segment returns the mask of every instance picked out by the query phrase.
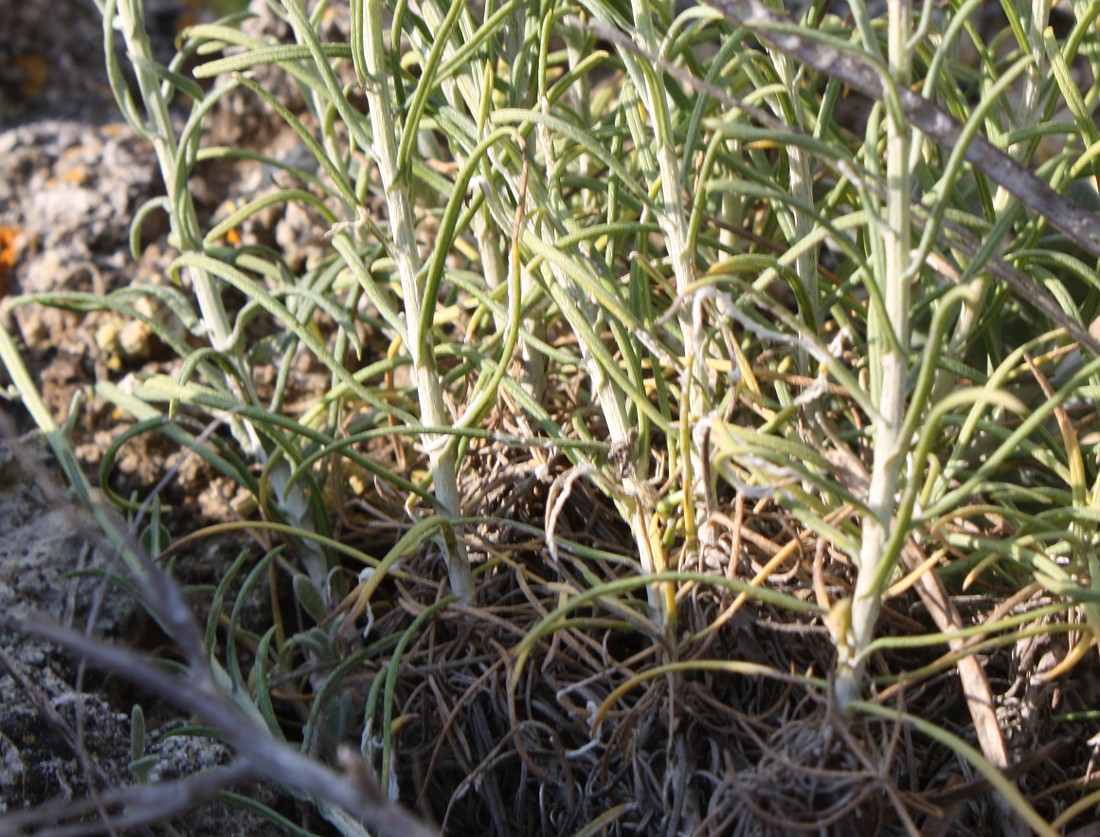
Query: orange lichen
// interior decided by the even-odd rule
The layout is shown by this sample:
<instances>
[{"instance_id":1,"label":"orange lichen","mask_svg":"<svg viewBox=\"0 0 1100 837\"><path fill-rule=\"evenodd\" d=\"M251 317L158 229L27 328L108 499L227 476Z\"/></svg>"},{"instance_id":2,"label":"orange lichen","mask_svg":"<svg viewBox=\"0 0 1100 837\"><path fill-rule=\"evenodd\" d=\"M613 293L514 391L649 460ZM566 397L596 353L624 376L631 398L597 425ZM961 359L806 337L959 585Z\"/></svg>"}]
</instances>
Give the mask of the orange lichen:
<instances>
[{"instance_id":1,"label":"orange lichen","mask_svg":"<svg viewBox=\"0 0 1100 837\"><path fill-rule=\"evenodd\" d=\"M12 227L0 226L0 297L6 292L7 278L18 258L18 247L19 229Z\"/></svg>"}]
</instances>

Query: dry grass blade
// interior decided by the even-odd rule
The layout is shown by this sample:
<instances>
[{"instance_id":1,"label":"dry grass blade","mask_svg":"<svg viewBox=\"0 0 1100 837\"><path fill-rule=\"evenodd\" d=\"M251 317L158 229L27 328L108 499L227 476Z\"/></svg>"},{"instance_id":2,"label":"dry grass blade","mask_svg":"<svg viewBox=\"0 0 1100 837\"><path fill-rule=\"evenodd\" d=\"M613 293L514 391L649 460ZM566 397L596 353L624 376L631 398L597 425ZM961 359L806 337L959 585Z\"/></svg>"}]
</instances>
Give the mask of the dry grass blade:
<instances>
[{"instance_id":1,"label":"dry grass blade","mask_svg":"<svg viewBox=\"0 0 1100 837\"><path fill-rule=\"evenodd\" d=\"M967 654L958 661L958 671L963 691L983 755L996 767L1007 768L1011 762L996 713L996 701L981 663L974 654ZM940 631L948 634L958 632L964 624L941 578L927 568L917 579L917 591ZM1017 813L998 795L995 800L1003 833L1007 835L1025 835L1030 832ZM909 571L916 571L924 562L924 556L917 544L911 542L902 550L902 560ZM953 651L967 646L968 640L954 639L948 644Z\"/></svg>"}]
</instances>

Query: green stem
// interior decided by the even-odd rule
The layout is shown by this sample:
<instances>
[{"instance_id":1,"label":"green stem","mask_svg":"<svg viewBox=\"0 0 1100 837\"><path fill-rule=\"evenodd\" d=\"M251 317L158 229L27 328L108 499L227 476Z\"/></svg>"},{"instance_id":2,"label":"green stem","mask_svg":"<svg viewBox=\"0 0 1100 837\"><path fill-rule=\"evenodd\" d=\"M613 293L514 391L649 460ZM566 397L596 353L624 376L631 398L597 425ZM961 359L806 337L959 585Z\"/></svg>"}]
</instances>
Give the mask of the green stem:
<instances>
[{"instance_id":1,"label":"green stem","mask_svg":"<svg viewBox=\"0 0 1100 837\"><path fill-rule=\"evenodd\" d=\"M873 425L874 457L867 503L868 510L862 520L862 538L855 589L852 600L848 635L838 638L838 673L835 690L838 703L843 709L860 696L866 662L865 649L870 645L882 603L881 579L890 577L884 570L901 469L907 452L903 432L907 394L911 266L911 181L910 158L911 131L899 106L887 99L886 169L888 187L885 224L879 227L883 274L876 278L883 287L885 321L873 311L871 322L871 365L879 371L879 409ZM911 0L890 0L888 41L891 82L899 87L908 86L912 63L907 45L910 30Z\"/></svg>"},{"instance_id":2,"label":"green stem","mask_svg":"<svg viewBox=\"0 0 1100 837\"><path fill-rule=\"evenodd\" d=\"M441 382L436 363L430 327L423 327L431 318L422 319L426 276L421 271L422 263L414 232L414 220L407 184L398 169L398 149L394 126L395 120L387 78L387 64L383 43L382 0L366 0L363 65L368 76L366 89L372 128L372 150L384 189L393 239L392 248L401 284L411 364L418 395L422 423L429 426L449 426L454 420L445 407ZM456 472L455 447L447 444L447 437L426 434L421 438L428 454L437 499L449 518L461 517L461 504ZM474 583L464 543L456 530L453 553L448 549L447 562L452 590L464 601L470 601L474 593Z\"/></svg>"}]
</instances>

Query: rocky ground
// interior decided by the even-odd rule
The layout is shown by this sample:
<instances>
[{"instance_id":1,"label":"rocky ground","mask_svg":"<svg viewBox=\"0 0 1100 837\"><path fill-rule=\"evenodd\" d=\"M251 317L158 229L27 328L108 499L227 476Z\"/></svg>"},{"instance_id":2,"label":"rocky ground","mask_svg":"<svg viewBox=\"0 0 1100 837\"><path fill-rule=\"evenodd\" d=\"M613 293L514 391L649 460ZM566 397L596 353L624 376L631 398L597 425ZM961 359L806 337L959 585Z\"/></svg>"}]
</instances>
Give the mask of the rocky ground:
<instances>
[{"instance_id":1,"label":"rocky ground","mask_svg":"<svg viewBox=\"0 0 1100 837\"><path fill-rule=\"evenodd\" d=\"M105 77L101 16L91 0L60 0L50 3L3 0L0 33L0 292L9 302L24 294L76 292L99 296L162 272L168 260L155 242L137 262L129 256L129 221L139 206L162 190L152 148L121 121ZM49 821L92 794L133 784L139 775L147 782L166 781L227 760L226 747L212 740L171 734L187 720L130 685L93 669L82 670L71 655L10 627L0 627L0 833L49 833ZM106 581L114 559L92 545L78 512L66 502L59 478L17 400L10 393L0 406L16 436L0 441L0 614L17 621L31 611L46 612L78 630L91 620L99 634L153 649L158 633L131 597ZM121 323L111 313L80 314L35 304L4 308L5 324L23 345L24 357L54 417L69 420L75 394L118 371L158 368L166 359L141 328ZM82 402L70 428L79 460L91 474L121 428L112 407L94 400ZM212 802L172 822L182 834L273 834L280 829L238 807ZM120 490L145 491L181 459L169 460L139 444L128 449L119 462ZM208 473L185 464L171 496L195 500L173 526L201 519L213 496ZM172 0L149 3L149 27L160 50L169 51L176 30L194 19L195 11ZM145 758L132 768L133 706L144 706ZM216 556L197 556L188 572L197 583L211 578ZM272 792L253 788L253 795L276 807L287 803ZM165 232L155 219L145 225L144 236L153 242ZM11 386L1 366L0 385Z\"/></svg>"}]
</instances>

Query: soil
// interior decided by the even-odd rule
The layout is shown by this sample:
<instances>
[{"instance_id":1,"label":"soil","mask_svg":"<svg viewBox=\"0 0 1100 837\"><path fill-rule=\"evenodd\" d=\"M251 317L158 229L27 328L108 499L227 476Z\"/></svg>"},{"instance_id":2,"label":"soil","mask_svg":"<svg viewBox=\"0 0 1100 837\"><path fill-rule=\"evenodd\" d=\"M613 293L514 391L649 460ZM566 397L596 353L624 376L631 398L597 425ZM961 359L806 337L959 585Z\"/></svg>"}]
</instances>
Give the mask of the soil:
<instances>
[{"instance_id":1,"label":"soil","mask_svg":"<svg viewBox=\"0 0 1100 837\"><path fill-rule=\"evenodd\" d=\"M153 218L142 231L152 243L139 261L130 258L128 218L162 189L152 148L120 119L103 69L101 17L90 0L60 0L51 3L2 1L0 36L0 294L10 299L23 294L83 293L100 298L135 281L162 281L169 259L163 245L164 225ZM82 670L71 655L7 626L0 629L0 814L0 834L34 833L67 816L65 806L94 792L131 785L138 776L131 768L132 710L143 705L146 731L141 770L144 782L162 782L228 761L228 748L210 738L176 735L186 720L175 709L93 669ZM0 410L20 435L0 443L0 613L14 621L31 611L50 613L68 627L90 627L96 634L152 649L159 635L133 598L105 579L118 569L113 558L92 547L75 507L62 497L59 478L28 416L12 402ZM66 422L77 395L87 396L91 385L127 370L167 371L164 353L144 328L104 311L84 314L31 303L7 309L7 325L20 340L26 362L56 420ZM226 513L218 484L202 466L144 435L123 449L111 478L116 491L144 497L168 470L177 475L163 497L182 511L172 517L172 527L185 532ZM78 458L94 481L104 451L126 427L110 404L86 397L70 430ZM264 835L280 832L270 821L239 807L212 801L170 821L178 833ZM171 0L147 3L153 45L167 58L177 28L194 18L194 8ZM211 583L225 557L212 550L187 556L185 577L192 583ZM249 795L278 810L296 804L274 789L253 786ZM0 385L11 386L1 366Z\"/></svg>"}]
</instances>

